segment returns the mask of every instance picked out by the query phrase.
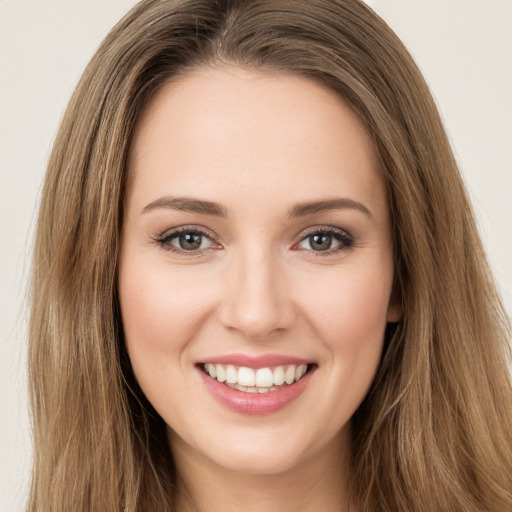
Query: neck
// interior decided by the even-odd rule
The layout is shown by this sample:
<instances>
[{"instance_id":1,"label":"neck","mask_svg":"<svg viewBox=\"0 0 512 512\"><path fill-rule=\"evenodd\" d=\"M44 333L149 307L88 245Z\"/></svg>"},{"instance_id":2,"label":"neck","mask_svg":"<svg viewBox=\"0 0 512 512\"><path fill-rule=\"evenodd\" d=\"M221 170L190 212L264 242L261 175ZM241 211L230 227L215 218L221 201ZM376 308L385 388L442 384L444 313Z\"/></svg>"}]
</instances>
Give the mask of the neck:
<instances>
[{"instance_id":1,"label":"neck","mask_svg":"<svg viewBox=\"0 0 512 512\"><path fill-rule=\"evenodd\" d=\"M245 512L266 512L270 510L278 510L282 512L304 512L314 510L325 512L350 512L347 489L348 435L340 435L313 457L302 461L297 465L275 474L258 474L235 471L221 467L196 452L191 452L189 447L174 434L170 433L170 439L176 465L178 481L176 512L237 512L241 510Z\"/></svg>"}]
</instances>

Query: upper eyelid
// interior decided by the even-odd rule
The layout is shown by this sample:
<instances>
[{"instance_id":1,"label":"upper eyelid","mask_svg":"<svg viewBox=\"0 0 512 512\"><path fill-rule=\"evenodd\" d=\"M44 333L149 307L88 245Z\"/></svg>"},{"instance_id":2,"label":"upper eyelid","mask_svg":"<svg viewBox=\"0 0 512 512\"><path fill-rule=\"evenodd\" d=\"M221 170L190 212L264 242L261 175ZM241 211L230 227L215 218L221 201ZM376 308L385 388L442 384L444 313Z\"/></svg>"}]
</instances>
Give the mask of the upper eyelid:
<instances>
[{"instance_id":1,"label":"upper eyelid","mask_svg":"<svg viewBox=\"0 0 512 512\"><path fill-rule=\"evenodd\" d=\"M346 235L351 238L353 238L349 231L345 229L327 225L322 226L316 226L311 228L307 228L306 230L302 232L302 236L301 240L305 237L317 232L342 233Z\"/></svg>"},{"instance_id":2,"label":"upper eyelid","mask_svg":"<svg viewBox=\"0 0 512 512\"><path fill-rule=\"evenodd\" d=\"M193 226L184 225L186 226L180 226L173 228L167 229L157 236L157 239L172 238L183 232L193 232L205 235L212 239L216 239L215 233L204 227Z\"/></svg>"}]
</instances>

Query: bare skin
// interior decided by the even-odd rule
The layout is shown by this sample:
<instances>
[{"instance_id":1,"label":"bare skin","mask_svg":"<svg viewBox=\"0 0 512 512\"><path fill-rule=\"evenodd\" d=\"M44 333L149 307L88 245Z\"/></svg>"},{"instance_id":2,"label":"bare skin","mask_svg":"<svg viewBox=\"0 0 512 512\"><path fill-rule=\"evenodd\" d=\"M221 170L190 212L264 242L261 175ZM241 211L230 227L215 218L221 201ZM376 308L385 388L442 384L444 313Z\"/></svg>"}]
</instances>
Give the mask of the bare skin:
<instances>
[{"instance_id":1,"label":"bare skin","mask_svg":"<svg viewBox=\"0 0 512 512\"><path fill-rule=\"evenodd\" d=\"M242 510L249 512L258 512L268 510L277 510L285 512L322 510L329 511L355 511L348 504L347 490L342 484L346 479L347 467L346 462L340 458L339 454L344 452L345 447L341 446L335 451L330 448L323 458L316 458L310 462L304 461L304 467L296 468L281 475L260 475L236 473L222 469L203 458L190 457L188 453L181 454L178 440L172 445L179 461L179 469L182 480L179 485L179 499L177 505L177 512L205 512L211 510L234 512Z\"/></svg>"},{"instance_id":2,"label":"bare skin","mask_svg":"<svg viewBox=\"0 0 512 512\"><path fill-rule=\"evenodd\" d=\"M386 189L371 138L350 108L335 93L305 78L224 67L197 70L163 88L139 119L132 145L129 164L130 175L119 271L119 293L127 348L136 377L145 395L168 425L168 437L179 475L178 512L348 511L347 460L350 449L350 419L369 389L380 360L386 323L398 320L400 313L390 302L393 277L391 226ZM273 412L248 413L227 408L205 384L217 379L207 375L203 360L233 355L299 357L309 364L302 393Z\"/></svg>"}]
</instances>

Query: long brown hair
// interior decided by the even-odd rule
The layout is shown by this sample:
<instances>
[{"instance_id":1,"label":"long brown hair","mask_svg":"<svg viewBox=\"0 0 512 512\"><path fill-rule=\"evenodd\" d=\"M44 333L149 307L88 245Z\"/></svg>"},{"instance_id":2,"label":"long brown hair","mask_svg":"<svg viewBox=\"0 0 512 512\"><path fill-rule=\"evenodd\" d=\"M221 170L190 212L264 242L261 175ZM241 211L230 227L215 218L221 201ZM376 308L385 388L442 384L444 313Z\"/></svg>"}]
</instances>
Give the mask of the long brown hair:
<instances>
[{"instance_id":1,"label":"long brown hair","mask_svg":"<svg viewBox=\"0 0 512 512\"><path fill-rule=\"evenodd\" d=\"M146 0L137 5L107 36L85 71L73 95L54 144L42 194L33 264L29 364L34 434L34 462L28 511L173 511L173 491L177 477L166 441L163 422L138 389L125 352L116 289L116 267L122 227L126 164L132 131L140 112L163 84L195 67L214 66L225 61L245 68L306 76L338 92L360 117L374 140L388 185L393 223L396 275L393 297L403 309L403 321L389 328L382 361L371 390L353 417L354 440L350 475L353 498L360 511L512 511L512 394L508 321L496 292L475 225L473 213L435 105L420 72L399 39L372 10L357 0Z\"/></svg>"}]
</instances>

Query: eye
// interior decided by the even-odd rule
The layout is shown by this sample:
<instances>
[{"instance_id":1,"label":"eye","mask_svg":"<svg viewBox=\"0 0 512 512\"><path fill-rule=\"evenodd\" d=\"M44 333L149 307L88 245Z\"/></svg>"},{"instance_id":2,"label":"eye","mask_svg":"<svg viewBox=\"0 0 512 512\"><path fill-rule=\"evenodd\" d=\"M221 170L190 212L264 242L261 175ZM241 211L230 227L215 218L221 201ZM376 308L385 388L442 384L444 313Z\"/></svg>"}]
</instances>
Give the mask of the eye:
<instances>
[{"instance_id":1,"label":"eye","mask_svg":"<svg viewBox=\"0 0 512 512\"><path fill-rule=\"evenodd\" d=\"M165 249L176 253L179 255L192 257L201 255L204 252L221 246L213 242L213 235L206 231L201 229L183 226L166 232L155 240L156 244ZM300 248L315 253L315 256L328 256L349 249L354 243L353 237L343 230L331 227L312 230L303 237L297 245Z\"/></svg>"},{"instance_id":2,"label":"eye","mask_svg":"<svg viewBox=\"0 0 512 512\"><path fill-rule=\"evenodd\" d=\"M317 253L325 253L317 255L328 255L349 249L354 243L353 237L346 232L340 229L330 227L328 228L317 229L308 233L298 244L299 247Z\"/></svg>"},{"instance_id":3,"label":"eye","mask_svg":"<svg viewBox=\"0 0 512 512\"><path fill-rule=\"evenodd\" d=\"M167 250L182 254L188 256L195 255L199 252L212 248L214 245L211 238L207 232L194 228L181 227L167 232L155 239L155 242L163 248Z\"/></svg>"}]
</instances>

